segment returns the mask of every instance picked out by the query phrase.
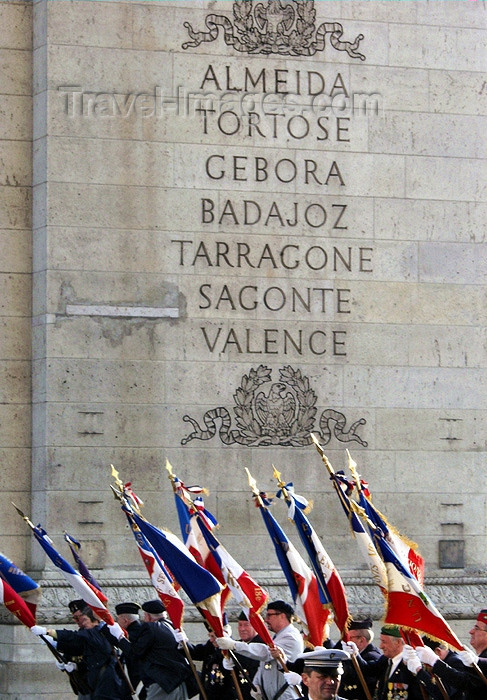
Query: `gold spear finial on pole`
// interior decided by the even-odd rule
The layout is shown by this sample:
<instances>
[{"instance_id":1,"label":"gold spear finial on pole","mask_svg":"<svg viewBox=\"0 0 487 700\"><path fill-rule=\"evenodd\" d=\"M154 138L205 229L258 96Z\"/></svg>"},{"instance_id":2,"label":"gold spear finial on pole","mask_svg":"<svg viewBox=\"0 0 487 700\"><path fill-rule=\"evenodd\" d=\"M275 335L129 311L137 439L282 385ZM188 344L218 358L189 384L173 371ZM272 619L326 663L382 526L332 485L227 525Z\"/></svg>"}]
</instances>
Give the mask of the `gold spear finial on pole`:
<instances>
[{"instance_id":1,"label":"gold spear finial on pole","mask_svg":"<svg viewBox=\"0 0 487 700\"><path fill-rule=\"evenodd\" d=\"M173 467L172 466L168 459L166 457L166 460L165 467L168 473L168 476L172 482L174 479Z\"/></svg>"},{"instance_id":2,"label":"gold spear finial on pole","mask_svg":"<svg viewBox=\"0 0 487 700\"><path fill-rule=\"evenodd\" d=\"M281 472L277 470L275 466L273 464L273 475L276 480L277 480L279 488L280 487L284 492L285 490L285 483L281 478Z\"/></svg>"},{"instance_id":3,"label":"gold spear finial on pole","mask_svg":"<svg viewBox=\"0 0 487 700\"><path fill-rule=\"evenodd\" d=\"M35 529L35 527L33 523L14 502L10 502L17 511L21 518L33 529Z\"/></svg>"},{"instance_id":4,"label":"gold spear finial on pole","mask_svg":"<svg viewBox=\"0 0 487 700\"><path fill-rule=\"evenodd\" d=\"M334 470L331 464L325 454L323 449L314 433L310 433L310 435L322 459L322 460L330 474L335 474Z\"/></svg>"},{"instance_id":5,"label":"gold spear finial on pole","mask_svg":"<svg viewBox=\"0 0 487 700\"><path fill-rule=\"evenodd\" d=\"M166 457L166 462L165 467L168 473L168 477L171 482L172 488L173 488L173 492L176 493L177 489L175 481L175 477L172 466L168 459Z\"/></svg>"},{"instance_id":6,"label":"gold spear finial on pole","mask_svg":"<svg viewBox=\"0 0 487 700\"><path fill-rule=\"evenodd\" d=\"M360 481L360 476L357 471L357 464L352 458L348 449L345 449L348 457L348 467L353 477L356 484L357 490L359 494L362 489Z\"/></svg>"},{"instance_id":7,"label":"gold spear finial on pole","mask_svg":"<svg viewBox=\"0 0 487 700\"><path fill-rule=\"evenodd\" d=\"M276 480L277 480L279 488L282 490L284 498L286 499L290 496L289 495L285 487L286 486L285 482L281 479L281 472L278 471L274 465L272 465L273 467L273 475Z\"/></svg>"},{"instance_id":8,"label":"gold spear finial on pole","mask_svg":"<svg viewBox=\"0 0 487 700\"><path fill-rule=\"evenodd\" d=\"M264 506L256 481L252 476L250 472L246 466L245 468L248 478L248 482L251 489L260 507L264 507Z\"/></svg>"},{"instance_id":9,"label":"gold spear finial on pole","mask_svg":"<svg viewBox=\"0 0 487 700\"><path fill-rule=\"evenodd\" d=\"M111 476L114 478L115 482L121 493L123 493L124 485L122 481L119 477L119 473L112 464L110 465L111 469Z\"/></svg>"}]
</instances>

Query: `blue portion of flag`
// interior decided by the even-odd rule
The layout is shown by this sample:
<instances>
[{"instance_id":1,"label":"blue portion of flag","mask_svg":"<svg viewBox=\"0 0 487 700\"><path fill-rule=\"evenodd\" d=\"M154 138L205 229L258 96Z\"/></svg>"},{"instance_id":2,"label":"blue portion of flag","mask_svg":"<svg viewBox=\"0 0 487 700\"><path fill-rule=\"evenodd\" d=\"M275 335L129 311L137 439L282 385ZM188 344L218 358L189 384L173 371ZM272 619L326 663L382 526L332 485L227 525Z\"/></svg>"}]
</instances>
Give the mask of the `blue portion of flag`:
<instances>
[{"instance_id":1,"label":"blue portion of flag","mask_svg":"<svg viewBox=\"0 0 487 700\"><path fill-rule=\"evenodd\" d=\"M75 570L55 549L50 541L46 531L39 525L33 528L34 535L48 556L57 567L66 573L78 576L80 575Z\"/></svg>"},{"instance_id":2,"label":"blue portion of flag","mask_svg":"<svg viewBox=\"0 0 487 700\"><path fill-rule=\"evenodd\" d=\"M132 522L130 516L126 513L128 521L133 533L138 546L150 553L154 558L156 562L164 574L170 582L172 581L171 577L157 553L147 539L139 529L134 529L132 526Z\"/></svg>"},{"instance_id":3,"label":"blue portion of flag","mask_svg":"<svg viewBox=\"0 0 487 700\"><path fill-rule=\"evenodd\" d=\"M169 540L163 532L136 514L132 513L133 518L144 535L149 541L156 552L169 568L177 581L195 605L221 592L221 586L214 576L198 564L188 555Z\"/></svg>"},{"instance_id":4,"label":"blue portion of flag","mask_svg":"<svg viewBox=\"0 0 487 700\"><path fill-rule=\"evenodd\" d=\"M318 554L312 540L312 534L313 530L311 524L300 508L296 507L294 514L294 520L300 539L308 554L312 568L317 579L321 604L330 604L333 602L327 587L320 564L318 560Z\"/></svg>"},{"instance_id":5,"label":"blue portion of flag","mask_svg":"<svg viewBox=\"0 0 487 700\"><path fill-rule=\"evenodd\" d=\"M347 486L350 482L345 478L342 478L338 472L330 477L332 481L334 481L341 504L354 532L357 533L367 533L360 519L351 506L351 499L349 498ZM372 538L374 535L373 529L371 532Z\"/></svg>"},{"instance_id":6,"label":"blue portion of flag","mask_svg":"<svg viewBox=\"0 0 487 700\"><path fill-rule=\"evenodd\" d=\"M365 496L362 491L360 491L359 498L359 503L366 513L371 522L380 530L383 536L387 537L389 533L389 529L387 524L380 515L376 509ZM369 528L372 537L376 537L376 532L373 528Z\"/></svg>"},{"instance_id":7,"label":"blue portion of flag","mask_svg":"<svg viewBox=\"0 0 487 700\"><path fill-rule=\"evenodd\" d=\"M289 548L289 541L284 532L272 515L266 507L261 507L260 509L266 526L272 541L280 564L291 592L292 597L295 602L299 597L299 591L295 579L293 570L287 557L286 552Z\"/></svg>"},{"instance_id":8,"label":"blue portion of flag","mask_svg":"<svg viewBox=\"0 0 487 700\"><path fill-rule=\"evenodd\" d=\"M81 549L81 544L65 532L64 536L66 541L67 542L75 562L78 568L79 573L92 585L97 589L101 591L101 588L97 581L79 555L77 550Z\"/></svg>"},{"instance_id":9,"label":"blue portion of flag","mask_svg":"<svg viewBox=\"0 0 487 700\"><path fill-rule=\"evenodd\" d=\"M191 530L190 519L188 508L180 497L175 493L175 500L183 542L186 543Z\"/></svg>"},{"instance_id":10,"label":"blue portion of flag","mask_svg":"<svg viewBox=\"0 0 487 700\"><path fill-rule=\"evenodd\" d=\"M39 588L39 585L28 576L11 561L0 552L0 577L6 581L16 593L20 594L25 593L29 593Z\"/></svg>"}]
</instances>

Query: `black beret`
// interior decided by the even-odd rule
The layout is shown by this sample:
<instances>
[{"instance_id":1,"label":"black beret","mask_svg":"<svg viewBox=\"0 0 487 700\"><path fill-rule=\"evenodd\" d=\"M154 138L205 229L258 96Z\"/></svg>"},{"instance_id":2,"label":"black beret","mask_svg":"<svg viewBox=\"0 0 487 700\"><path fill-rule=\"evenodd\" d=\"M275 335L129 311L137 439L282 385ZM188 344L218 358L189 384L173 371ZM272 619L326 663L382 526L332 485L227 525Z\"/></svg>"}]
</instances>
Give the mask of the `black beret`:
<instances>
[{"instance_id":1,"label":"black beret","mask_svg":"<svg viewBox=\"0 0 487 700\"><path fill-rule=\"evenodd\" d=\"M248 621L248 618L244 612L245 611L241 611L237 619L239 620L237 621Z\"/></svg>"},{"instance_id":2,"label":"black beret","mask_svg":"<svg viewBox=\"0 0 487 700\"><path fill-rule=\"evenodd\" d=\"M365 618L363 619L352 620L347 629L351 630L372 629L373 623L372 618Z\"/></svg>"},{"instance_id":3,"label":"black beret","mask_svg":"<svg viewBox=\"0 0 487 700\"><path fill-rule=\"evenodd\" d=\"M140 605L136 603L132 602L125 602L115 606L115 610L117 615L124 614L133 614L137 615L140 609Z\"/></svg>"},{"instance_id":4,"label":"black beret","mask_svg":"<svg viewBox=\"0 0 487 700\"><path fill-rule=\"evenodd\" d=\"M267 610L273 610L284 613L290 616L294 614L294 610L292 606L284 601L280 600L273 601L267 604Z\"/></svg>"},{"instance_id":5,"label":"black beret","mask_svg":"<svg viewBox=\"0 0 487 700\"><path fill-rule=\"evenodd\" d=\"M434 650L439 647L442 643L436 640L431 639L427 636L423 636L422 639L424 645Z\"/></svg>"},{"instance_id":6,"label":"black beret","mask_svg":"<svg viewBox=\"0 0 487 700\"><path fill-rule=\"evenodd\" d=\"M142 604L142 610L150 614L157 615L163 613L166 609L163 603L158 599L153 599L155 600L148 601Z\"/></svg>"},{"instance_id":7,"label":"black beret","mask_svg":"<svg viewBox=\"0 0 487 700\"><path fill-rule=\"evenodd\" d=\"M69 602L68 605L69 609L72 614L78 611L82 611L87 605L87 604L84 600L80 599L76 599Z\"/></svg>"}]
</instances>

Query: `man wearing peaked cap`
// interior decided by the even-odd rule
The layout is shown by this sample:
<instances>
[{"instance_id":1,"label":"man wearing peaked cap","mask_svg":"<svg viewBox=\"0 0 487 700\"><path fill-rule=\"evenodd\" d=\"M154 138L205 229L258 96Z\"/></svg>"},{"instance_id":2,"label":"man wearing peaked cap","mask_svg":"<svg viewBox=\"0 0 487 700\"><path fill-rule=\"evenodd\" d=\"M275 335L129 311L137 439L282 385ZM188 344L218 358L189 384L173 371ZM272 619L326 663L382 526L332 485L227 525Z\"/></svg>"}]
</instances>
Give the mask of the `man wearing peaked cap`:
<instances>
[{"instance_id":1,"label":"man wearing peaked cap","mask_svg":"<svg viewBox=\"0 0 487 700\"><path fill-rule=\"evenodd\" d=\"M302 660L304 664L302 675L302 683L308 688L308 696L310 700L342 700L338 694L341 678L343 671L343 662L347 661L351 656L346 652L338 649L329 649L321 648L309 653L305 653L298 656L298 660Z\"/></svg>"}]
</instances>

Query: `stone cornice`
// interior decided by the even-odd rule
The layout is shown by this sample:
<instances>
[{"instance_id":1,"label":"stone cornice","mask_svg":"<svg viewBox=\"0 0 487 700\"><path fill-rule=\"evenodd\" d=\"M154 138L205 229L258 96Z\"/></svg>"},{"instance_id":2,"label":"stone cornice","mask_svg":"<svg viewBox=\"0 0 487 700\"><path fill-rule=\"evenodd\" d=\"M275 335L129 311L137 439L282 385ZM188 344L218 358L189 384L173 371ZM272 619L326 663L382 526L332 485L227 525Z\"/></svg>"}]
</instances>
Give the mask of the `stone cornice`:
<instances>
[{"instance_id":1,"label":"stone cornice","mask_svg":"<svg viewBox=\"0 0 487 700\"><path fill-rule=\"evenodd\" d=\"M487 576L478 572L473 575L462 574L446 576L438 575L427 577L425 589L431 599L447 619L474 619L479 609L484 607L487 599ZM42 597L38 612L37 619L39 624L66 624L72 622L67 608L69 600L78 597L65 579L49 578L39 580L42 590ZM355 574L343 576L348 598L349 607L353 615L371 615L376 621L382 618L384 610L383 598L371 579ZM120 576L121 577L97 578L104 592L108 597L111 610L117 602L130 600L140 603L155 597L154 590L148 583L147 578ZM280 571L263 571L249 572L268 591L271 599L289 599L289 591ZM185 619L189 622L199 620L199 615L192 605L183 594L186 605ZM0 623L11 624L17 621L3 606L0 611ZM231 618L236 617L238 610L232 600L227 608Z\"/></svg>"}]
</instances>

